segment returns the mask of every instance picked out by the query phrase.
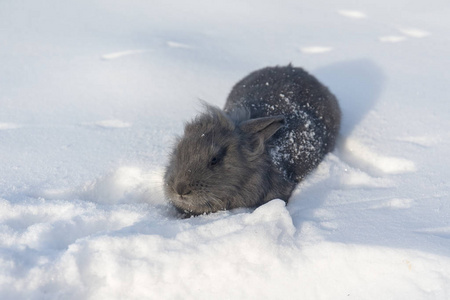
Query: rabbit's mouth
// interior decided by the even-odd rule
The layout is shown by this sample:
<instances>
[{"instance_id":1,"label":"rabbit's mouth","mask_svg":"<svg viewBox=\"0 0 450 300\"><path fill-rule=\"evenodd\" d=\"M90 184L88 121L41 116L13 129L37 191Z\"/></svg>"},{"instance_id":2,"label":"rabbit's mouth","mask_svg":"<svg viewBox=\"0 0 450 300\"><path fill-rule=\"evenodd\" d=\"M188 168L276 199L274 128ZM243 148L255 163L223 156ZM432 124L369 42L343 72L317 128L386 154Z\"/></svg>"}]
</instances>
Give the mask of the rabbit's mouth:
<instances>
[{"instance_id":1,"label":"rabbit's mouth","mask_svg":"<svg viewBox=\"0 0 450 300\"><path fill-rule=\"evenodd\" d=\"M191 215L196 215L212 213L222 210L227 210L227 205L221 200L210 196L212 195L203 195L196 193L193 191L188 194L181 195L174 193L172 194L171 201L172 203L180 212Z\"/></svg>"}]
</instances>

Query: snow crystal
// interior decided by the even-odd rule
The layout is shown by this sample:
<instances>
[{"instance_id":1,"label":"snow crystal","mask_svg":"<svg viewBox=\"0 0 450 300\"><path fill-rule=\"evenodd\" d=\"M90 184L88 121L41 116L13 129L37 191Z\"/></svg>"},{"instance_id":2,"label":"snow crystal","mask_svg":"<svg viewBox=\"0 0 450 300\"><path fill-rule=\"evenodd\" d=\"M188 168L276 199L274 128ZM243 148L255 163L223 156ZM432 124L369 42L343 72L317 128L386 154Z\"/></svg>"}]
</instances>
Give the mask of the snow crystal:
<instances>
[{"instance_id":1,"label":"snow crystal","mask_svg":"<svg viewBox=\"0 0 450 300\"><path fill-rule=\"evenodd\" d=\"M148 50L144 50L140 49L138 50L129 50L111 53L102 55L102 59L107 60L112 60L120 58L126 56L140 54L150 51Z\"/></svg>"},{"instance_id":2,"label":"snow crystal","mask_svg":"<svg viewBox=\"0 0 450 300\"><path fill-rule=\"evenodd\" d=\"M332 47L320 46L310 46L306 47L301 47L300 50L302 53L309 54L318 54L330 52L333 48Z\"/></svg>"},{"instance_id":3,"label":"snow crystal","mask_svg":"<svg viewBox=\"0 0 450 300\"><path fill-rule=\"evenodd\" d=\"M21 126L17 124L11 123L0 123L0 130L15 129L20 128Z\"/></svg>"},{"instance_id":4,"label":"snow crystal","mask_svg":"<svg viewBox=\"0 0 450 300\"><path fill-rule=\"evenodd\" d=\"M398 209L407 209L411 207L413 205L414 201L411 199L400 199L396 198L381 203L373 206L370 208L375 209L385 208Z\"/></svg>"},{"instance_id":5,"label":"snow crystal","mask_svg":"<svg viewBox=\"0 0 450 300\"><path fill-rule=\"evenodd\" d=\"M102 120L104 121L100 121L93 123L95 125L104 128L124 128L131 127L131 125L130 123L119 120Z\"/></svg>"},{"instance_id":6,"label":"snow crystal","mask_svg":"<svg viewBox=\"0 0 450 300\"><path fill-rule=\"evenodd\" d=\"M359 19L363 19L367 17L363 12L355 10L338 10L338 13L343 16L350 18Z\"/></svg>"},{"instance_id":7,"label":"snow crystal","mask_svg":"<svg viewBox=\"0 0 450 300\"><path fill-rule=\"evenodd\" d=\"M418 29L408 28L410 29L400 29L400 33L401 32L406 35L410 37L417 38L423 38L430 35L430 33L424 30Z\"/></svg>"},{"instance_id":8,"label":"snow crystal","mask_svg":"<svg viewBox=\"0 0 450 300\"><path fill-rule=\"evenodd\" d=\"M407 39L403 36L397 36L391 35L389 36L383 36L379 38L380 42L387 43L396 43L401 42Z\"/></svg>"},{"instance_id":9,"label":"snow crystal","mask_svg":"<svg viewBox=\"0 0 450 300\"><path fill-rule=\"evenodd\" d=\"M174 48L188 49L192 49L192 47L186 44L172 41L168 41L167 44L169 47Z\"/></svg>"}]
</instances>

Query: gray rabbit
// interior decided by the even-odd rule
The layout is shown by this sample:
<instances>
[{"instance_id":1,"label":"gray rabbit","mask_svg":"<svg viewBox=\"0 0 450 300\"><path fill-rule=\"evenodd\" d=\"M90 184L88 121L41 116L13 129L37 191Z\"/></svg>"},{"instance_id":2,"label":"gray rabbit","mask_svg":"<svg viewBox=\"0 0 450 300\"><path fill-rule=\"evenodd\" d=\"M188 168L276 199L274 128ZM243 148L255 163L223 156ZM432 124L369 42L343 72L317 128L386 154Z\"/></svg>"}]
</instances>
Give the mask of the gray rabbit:
<instances>
[{"instance_id":1,"label":"gray rabbit","mask_svg":"<svg viewBox=\"0 0 450 300\"><path fill-rule=\"evenodd\" d=\"M333 94L315 78L302 69L289 66L283 67L268 67L251 73L236 84L231 91L223 110L206 104L206 110L185 126L184 136L178 139L165 172L165 194L178 211L187 216L196 215L241 207L256 207L276 198L282 199L287 202L297 184L318 165L326 154L333 150L340 126L341 114L337 100Z\"/></svg>"}]
</instances>

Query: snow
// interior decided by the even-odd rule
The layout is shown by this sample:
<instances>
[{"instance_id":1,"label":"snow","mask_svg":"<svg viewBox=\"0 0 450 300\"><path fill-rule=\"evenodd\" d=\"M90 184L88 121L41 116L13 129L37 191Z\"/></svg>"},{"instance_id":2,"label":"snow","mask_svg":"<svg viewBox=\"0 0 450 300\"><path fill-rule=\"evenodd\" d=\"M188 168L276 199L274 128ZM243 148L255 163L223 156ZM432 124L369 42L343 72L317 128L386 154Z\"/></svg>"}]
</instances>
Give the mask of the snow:
<instances>
[{"instance_id":1,"label":"snow","mask_svg":"<svg viewBox=\"0 0 450 300\"><path fill-rule=\"evenodd\" d=\"M300 48L300 50L302 53L311 54L316 54L325 53L331 51L332 51L332 47L316 46L311 46L307 47L304 47Z\"/></svg>"},{"instance_id":2,"label":"snow","mask_svg":"<svg viewBox=\"0 0 450 300\"><path fill-rule=\"evenodd\" d=\"M449 54L450 4L443 0L433 1L433 6L423 1L276 1L177 1L151 2L142 0L0 1L0 173L0 299L449 299L450 293L450 164ZM194 117L200 108L199 98L222 107L233 84L252 71L270 65L291 63L312 72L339 98L344 117L338 148L297 188L287 206L278 199L256 209L239 209L181 220L175 217L162 192L162 176L175 136L182 133L184 122Z\"/></svg>"},{"instance_id":3,"label":"snow","mask_svg":"<svg viewBox=\"0 0 450 300\"><path fill-rule=\"evenodd\" d=\"M338 10L338 13L341 14L341 15L349 18L362 19L367 17L365 13L360 11L354 10Z\"/></svg>"}]
</instances>

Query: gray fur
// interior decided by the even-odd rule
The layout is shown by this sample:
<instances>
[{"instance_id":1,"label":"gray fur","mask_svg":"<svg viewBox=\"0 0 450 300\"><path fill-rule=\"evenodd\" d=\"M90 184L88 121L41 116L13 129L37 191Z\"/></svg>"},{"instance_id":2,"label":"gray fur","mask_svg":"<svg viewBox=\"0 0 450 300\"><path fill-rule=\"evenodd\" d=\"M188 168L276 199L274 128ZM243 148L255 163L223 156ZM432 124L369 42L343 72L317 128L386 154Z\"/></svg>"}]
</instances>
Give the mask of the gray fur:
<instances>
[{"instance_id":1,"label":"gray fur","mask_svg":"<svg viewBox=\"0 0 450 300\"><path fill-rule=\"evenodd\" d=\"M287 202L297 183L316 167L327 153L333 150L340 125L341 113L336 99L329 90L301 68L295 68L290 65L286 67L269 67L253 72L235 85L227 99L224 110L208 105L205 112L186 125L183 137L178 140L165 173L165 194L179 211L187 215L195 215L240 207L256 207L278 197Z\"/></svg>"}]
</instances>

